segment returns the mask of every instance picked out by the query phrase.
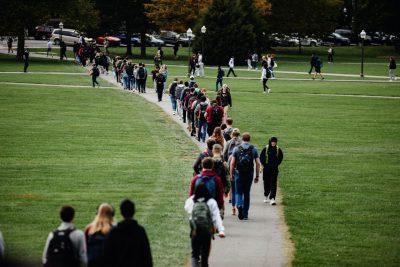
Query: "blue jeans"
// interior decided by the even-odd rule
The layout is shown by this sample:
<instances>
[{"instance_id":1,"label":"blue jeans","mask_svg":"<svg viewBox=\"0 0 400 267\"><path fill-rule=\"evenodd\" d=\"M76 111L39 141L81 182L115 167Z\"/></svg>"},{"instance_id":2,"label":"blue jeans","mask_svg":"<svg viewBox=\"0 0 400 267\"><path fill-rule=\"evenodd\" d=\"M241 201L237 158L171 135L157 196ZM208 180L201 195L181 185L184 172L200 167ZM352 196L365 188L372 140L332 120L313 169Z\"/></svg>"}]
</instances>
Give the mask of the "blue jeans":
<instances>
[{"instance_id":1,"label":"blue jeans","mask_svg":"<svg viewBox=\"0 0 400 267\"><path fill-rule=\"evenodd\" d=\"M130 83L129 76L123 76L123 81L124 89L129 89L130 85Z\"/></svg>"},{"instance_id":2,"label":"blue jeans","mask_svg":"<svg viewBox=\"0 0 400 267\"><path fill-rule=\"evenodd\" d=\"M251 173L240 173L235 177L236 189L236 205L238 208L241 207L243 208L243 215L244 217L248 217L248 212L250 204L250 193L251 187L253 180L253 172L249 172Z\"/></svg>"},{"instance_id":3,"label":"blue jeans","mask_svg":"<svg viewBox=\"0 0 400 267\"><path fill-rule=\"evenodd\" d=\"M218 86L219 84L221 88L222 86L223 79L221 78L217 78L216 83L216 90L217 92L219 88Z\"/></svg>"},{"instance_id":4,"label":"blue jeans","mask_svg":"<svg viewBox=\"0 0 400 267\"><path fill-rule=\"evenodd\" d=\"M176 111L177 106L177 102L175 96L171 95L170 94L170 98L172 106L173 111Z\"/></svg>"},{"instance_id":5,"label":"blue jeans","mask_svg":"<svg viewBox=\"0 0 400 267\"><path fill-rule=\"evenodd\" d=\"M198 126L198 140L204 142L205 142L205 140L207 132L207 126L208 126L206 121L199 121Z\"/></svg>"},{"instance_id":6,"label":"blue jeans","mask_svg":"<svg viewBox=\"0 0 400 267\"><path fill-rule=\"evenodd\" d=\"M131 76L133 77L130 77L130 90L132 90L136 88L136 82L135 77Z\"/></svg>"},{"instance_id":7,"label":"blue jeans","mask_svg":"<svg viewBox=\"0 0 400 267\"><path fill-rule=\"evenodd\" d=\"M235 207L236 205L236 182L235 182L237 178L238 174L237 170L235 170L234 173L233 181L230 181L231 185L231 201L232 207Z\"/></svg>"}]
</instances>

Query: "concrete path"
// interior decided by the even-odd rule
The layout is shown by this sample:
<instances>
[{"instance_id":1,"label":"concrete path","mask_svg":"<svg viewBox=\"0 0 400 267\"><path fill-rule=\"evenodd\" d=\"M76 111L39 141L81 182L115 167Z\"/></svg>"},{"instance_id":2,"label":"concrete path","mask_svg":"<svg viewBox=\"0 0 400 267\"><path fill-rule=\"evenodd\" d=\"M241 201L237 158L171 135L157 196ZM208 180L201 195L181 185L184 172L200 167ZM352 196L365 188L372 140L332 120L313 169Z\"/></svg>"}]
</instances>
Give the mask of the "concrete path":
<instances>
[{"instance_id":1,"label":"concrete path","mask_svg":"<svg viewBox=\"0 0 400 267\"><path fill-rule=\"evenodd\" d=\"M216 238L212 245L212 249L210 259L210 266L220 267L225 266L234 267L257 266L285 266L290 265L292 258L293 246L288 239L287 228L284 222L283 214L280 200L278 200L278 206L271 206L263 203L263 189L262 182L253 185L251 196L251 204L248 221L239 221L237 216L231 216L231 207L227 200L225 204L226 215L224 221L227 235L225 239ZM198 146L200 151L204 149L204 144L200 144L197 140L191 137L186 129L186 126L178 116L172 114L172 110L170 102L167 95L163 95L163 102L158 102L154 89L147 89L147 94L138 94L148 101L157 105L177 123L182 127L184 131L193 142ZM100 77L121 88L112 76L102 76Z\"/></svg>"}]
</instances>

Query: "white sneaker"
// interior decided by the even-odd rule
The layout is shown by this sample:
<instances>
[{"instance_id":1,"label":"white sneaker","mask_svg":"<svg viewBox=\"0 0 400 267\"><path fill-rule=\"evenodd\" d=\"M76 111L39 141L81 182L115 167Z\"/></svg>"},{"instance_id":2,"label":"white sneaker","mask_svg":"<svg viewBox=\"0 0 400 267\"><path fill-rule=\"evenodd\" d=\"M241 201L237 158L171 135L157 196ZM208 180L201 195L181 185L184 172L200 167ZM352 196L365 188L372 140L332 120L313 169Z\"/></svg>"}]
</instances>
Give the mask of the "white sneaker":
<instances>
[{"instance_id":1,"label":"white sneaker","mask_svg":"<svg viewBox=\"0 0 400 267\"><path fill-rule=\"evenodd\" d=\"M173 116L174 115L177 113L173 112Z\"/></svg>"},{"instance_id":2,"label":"white sneaker","mask_svg":"<svg viewBox=\"0 0 400 267\"><path fill-rule=\"evenodd\" d=\"M263 201L265 203L269 203L270 202L269 198L266 197Z\"/></svg>"},{"instance_id":3,"label":"white sneaker","mask_svg":"<svg viewBox=\"0 0 400 267\"><path fill-rule=\"evenodd\" d=\"M271 89L268 89L268 95L270 93Z\"/></svg>"},{"instance_id":4,"label":"white sneaker","mask_svg":"<svg viewBox=\"0 0 400 267\"><path fill-rule=\"evenodd\" d=\"M275 199L271 199L270 201L270 205L276 205L276 203Z\"/></svg>"}]
</instances>

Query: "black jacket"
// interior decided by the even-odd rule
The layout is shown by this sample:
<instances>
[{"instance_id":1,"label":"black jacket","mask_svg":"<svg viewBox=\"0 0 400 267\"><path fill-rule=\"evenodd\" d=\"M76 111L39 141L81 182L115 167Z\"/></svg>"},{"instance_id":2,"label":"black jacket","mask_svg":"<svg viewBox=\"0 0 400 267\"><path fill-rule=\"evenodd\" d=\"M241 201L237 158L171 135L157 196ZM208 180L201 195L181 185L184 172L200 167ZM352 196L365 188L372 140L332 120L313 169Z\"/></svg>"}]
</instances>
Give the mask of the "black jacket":
<instances>
[{"instance_id":1,"label":"black jacket","mask_svg":"<svg viewBox=\"0 0 400 267\"><path fill-rule=\"evenodd\" d=\"M150 246L145 229L138 224L136 220L128 219L129 220L124 220L118 223L118 225L111 230L105 242L104 249L104 257L103 266L124 267L149 267L153 266Z\"/></svg>"},{"instance_id":2,"label":"black jacket","mask_svg":"<svg viewBox=\"0 0 400 267\"><path fill-rule=\"evenodd\" d=\"M264 168L264 171L278 171L278 168L281 163L283 159L283 154L282 150L278 147L278 151L277 152L277 147L273 147L271 146L271 142L269 142L268 150L267 152L267 147L264 147L260 155L260 161Z\"/></svg>"}]
</instances>

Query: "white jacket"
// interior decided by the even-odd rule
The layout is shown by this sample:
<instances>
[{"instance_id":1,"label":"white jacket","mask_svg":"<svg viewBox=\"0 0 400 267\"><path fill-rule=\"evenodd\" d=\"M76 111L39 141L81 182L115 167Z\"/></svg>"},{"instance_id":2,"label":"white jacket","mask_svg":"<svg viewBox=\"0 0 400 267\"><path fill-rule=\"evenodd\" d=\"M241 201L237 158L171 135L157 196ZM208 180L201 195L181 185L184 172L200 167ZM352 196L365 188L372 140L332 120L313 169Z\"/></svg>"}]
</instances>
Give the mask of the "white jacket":
<instances>
[{"instance_id":1,"label":"white jacket","mask_svg":"<svg viewBox=\"0 0 400 267\"><path fill-rule=\"evenodd\" d=\"M218 229L218 232L223 232L225 231L220 214L220 213L217 202L212 198L210 198L207 202L207 204L210 210L213 222L215 228ZM191 216L194 205L194 200L193 202L194 195L193 195L185 201L185 207L184 205L185 210L189 215L189 219L191 219Z\"/></svg>"},{"instance_id":2,"label":"white jacket","mask_svg":"<svg viewBox=\"0 0 400 267\"><path fill-rule=\"evenodd\" d=\"M231 58L229 62L229 66L230 68L234 68L234 58Z\"/></svg>"}]
</instances>

